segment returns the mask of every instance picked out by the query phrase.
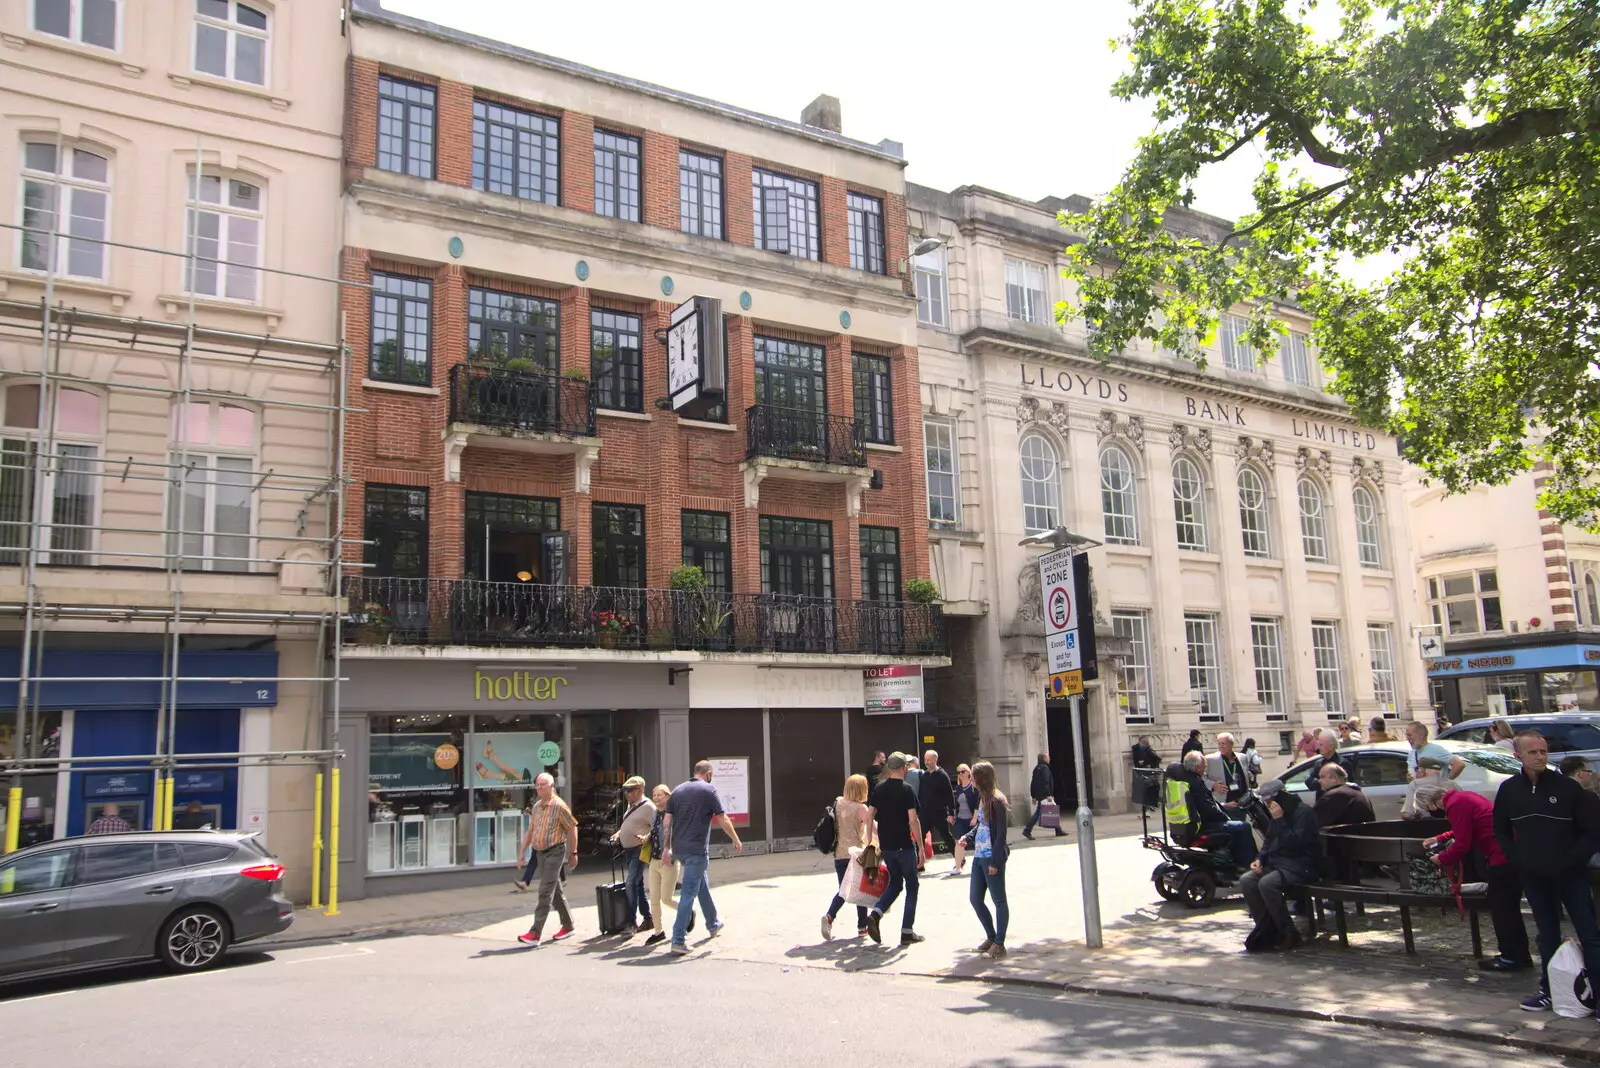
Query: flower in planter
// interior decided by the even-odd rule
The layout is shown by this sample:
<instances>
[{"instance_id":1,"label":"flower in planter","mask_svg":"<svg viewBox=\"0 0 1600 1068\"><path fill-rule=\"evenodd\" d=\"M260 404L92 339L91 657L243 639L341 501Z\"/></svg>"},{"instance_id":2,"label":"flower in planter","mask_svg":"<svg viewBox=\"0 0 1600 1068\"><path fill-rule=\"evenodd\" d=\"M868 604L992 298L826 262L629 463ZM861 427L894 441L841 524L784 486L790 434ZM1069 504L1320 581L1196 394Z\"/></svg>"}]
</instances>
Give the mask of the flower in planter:
<instances>
[{"instance_id":1,"label":"flower in planter","mask_svg":"<svg viewBox=\"0 0 1600 1068\"><path fill-rule=\"evenodd\" d=\"M388 611L385 606L375 602L368 602L361 607L360 621L370 626L387 628L391 621Z\"/></svg>"},{"instance_id":2,"label":"flower in planter","mask_svg":"<svg viewBox=\"0 0 1600 1068\"><path fill-rule=\"evenodd\" d=\"M615 634L619 635L628 633L635 629L635 622L608 610L604 610L591 613L591 621L596 632L602 634Z\"/></svg>"}]
</instances>

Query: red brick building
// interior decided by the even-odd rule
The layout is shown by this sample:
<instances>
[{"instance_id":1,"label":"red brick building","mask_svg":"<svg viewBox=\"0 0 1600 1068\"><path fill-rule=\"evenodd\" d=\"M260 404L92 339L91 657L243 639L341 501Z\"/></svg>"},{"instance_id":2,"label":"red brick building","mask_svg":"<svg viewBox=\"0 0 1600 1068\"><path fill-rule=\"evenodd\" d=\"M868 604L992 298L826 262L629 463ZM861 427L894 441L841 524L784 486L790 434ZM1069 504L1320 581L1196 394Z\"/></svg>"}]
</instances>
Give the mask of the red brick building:
<instances>
[{"instance_id":1,"label":"red brick building","mask_svg":"<svg viewBox=\"0 0 1600 1068\"><path fill-rule=\"evenodd\" d=\"M375 875L501 865L526 773L548 768L596 832L624 774L681 782L696 757L729 755L722 782L744 808L753 840L801 838L850 770L862 770L874 747L917 747L916 716L864 716L862 670L888 664L947 664L938 608L905 602L904 583L929 575L914 298L908 294L905 186L898 145L855 142L839 134L837 104L822 98L802 123L773 119L357 4L351 16L346 118L344 277L373 288L348 290L343 322L351 359L345 526L366 541L346 635L344 709L357 712L352 766L367 762L370 833L361 867ZM698 310L708 368L724 349L725 390L711 372L698 399L674 408L668 385L668 317L693 296L721 302ZM675 568L701 565L705 591L669 590ZM458 755L426 761L412 753L450 745ZM368 880L367 893L418 879Z\"/></svg>"}]
</instances>

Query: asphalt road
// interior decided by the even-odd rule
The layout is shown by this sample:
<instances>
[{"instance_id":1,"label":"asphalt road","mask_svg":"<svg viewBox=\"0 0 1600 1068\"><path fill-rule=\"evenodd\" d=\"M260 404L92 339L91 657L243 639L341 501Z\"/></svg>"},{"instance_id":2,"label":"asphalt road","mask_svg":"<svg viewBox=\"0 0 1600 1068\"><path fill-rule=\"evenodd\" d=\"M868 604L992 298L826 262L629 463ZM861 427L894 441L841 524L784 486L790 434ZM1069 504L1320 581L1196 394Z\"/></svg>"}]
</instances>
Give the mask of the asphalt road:
<instances>
[{"instance_id":1,"label":"asphalt road","mask_svg":"<svg viewBox=\"0 0 1600 1068\"><path fill-rule=\"evenodd\" d=\"M743 962L719 956L719 942L702 939L683 960L633 944L569 942L527 949L474 933L430 934L233 953L223 968L176 978L147 967L66 981L0 988L0 1048L7 1063L65 1068L135 1068L178 1063L266 1064L278 1068L337 1065L503 1067L526 1064L693 1064L698 1068L760 1064L826 1068L879 1062L1001 1066L1250 1064L1256 1066L1363 1063L1484 1068L1511 1058L1531 1068L1563 1064L1559 1059L1352 1026L1163 1005L1134 999L1057 994L1045 989L840 970L829 966Z\"/></svg>"}]
</instances>

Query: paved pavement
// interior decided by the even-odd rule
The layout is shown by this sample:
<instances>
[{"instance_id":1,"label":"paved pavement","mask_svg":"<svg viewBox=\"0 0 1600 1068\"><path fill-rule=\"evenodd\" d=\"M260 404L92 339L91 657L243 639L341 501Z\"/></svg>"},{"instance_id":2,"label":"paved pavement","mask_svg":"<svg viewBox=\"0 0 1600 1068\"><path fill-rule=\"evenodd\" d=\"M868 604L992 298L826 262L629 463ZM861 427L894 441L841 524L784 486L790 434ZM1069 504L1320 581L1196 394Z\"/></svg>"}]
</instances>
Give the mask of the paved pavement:
<instances>
[{"instance_id":1,"label":"paved pavement","mask_svg":"<svg viewBox=\"0 0 1600 1068\"><path fill-rule=\"evenodd\" d=\"M906 949L857 939L848 907L835 928L843 936L823 943L817 923L835 887L830 861L813 852L718 860L711 866L716 902L728 927L720 938L695 954L754 964L1024 985L1038 989L1111 995L1371 1026L1420 1034L1464 1037L1600 1061L1600 1023L1522 1012L1516 1004L1536 983L1529 973L1506 977L1478 971L1464 920L1453 914L1415 914L1420 954L1406 957L1395 911L1378 909L1352 919L1349 949L1326 939L1288 955L1245 955L1240 948L1249 923L1236 896L1200 912L1160 901L1148 880L1158 855L1140 848L1136 816L1098 821L1104 948L1085 948L1075 837L1019 843L1008 875L1013 914L1006 961L994 962L970 952L983 935L967 901L968 881L940 877L950 861L937 857L922 882L916 926L928 942ZM337 918L303 911L286 941L427 933L462 933L508 945L528 925L534 899L500 886L349 902ZM591 862L573 878L571 897L577 908L578 942L540 949L552 955L575 952L628 961L646 953L641 940L597 939L593 885L610 877ZM883 925L886 943L899 928L899 905Z\"/></svg>"}]
</instances>

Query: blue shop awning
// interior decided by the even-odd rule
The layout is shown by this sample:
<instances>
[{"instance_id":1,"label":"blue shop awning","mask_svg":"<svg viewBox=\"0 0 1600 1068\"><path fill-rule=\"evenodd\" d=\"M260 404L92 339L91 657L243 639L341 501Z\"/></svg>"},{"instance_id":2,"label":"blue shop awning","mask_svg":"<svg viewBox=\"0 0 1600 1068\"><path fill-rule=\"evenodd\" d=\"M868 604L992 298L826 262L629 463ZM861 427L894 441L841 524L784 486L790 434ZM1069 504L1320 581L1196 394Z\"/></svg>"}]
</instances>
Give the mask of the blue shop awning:
<instances>
[{"instance_id":1,"label":"blue shop awning","mask_svg":"<svg viewBox=\"0 0 1600 1068\"><path fill-rule=\"evenodd\" d=\"M1445 656L1428 661L1428 677L1441 678L1505 674L1546 670L1600 670L1600 645L1571 643L1558 645L1482 650Z\"/></svg>"},{"instance_id":2,"label":"blue shop awning","mask_svg":"<svg viewBox=\"0 0 1600 1068\"><path fill-rule=\"evenodd\" d=\"M29 694L28 705L48 709L135 709L159 707L162 698L163 654L159 651L121 651L47 650L36 672L38 692ZM177 706L189 708L230 708L271 706L277 704L278 653L266 651L184 651L179 659ZM0 681L0 709L15 709L18 703L21 650L0 648L0 677L14 681ZM147 681L114 681L139 678Z\"/></svg>"}]
</instances>

